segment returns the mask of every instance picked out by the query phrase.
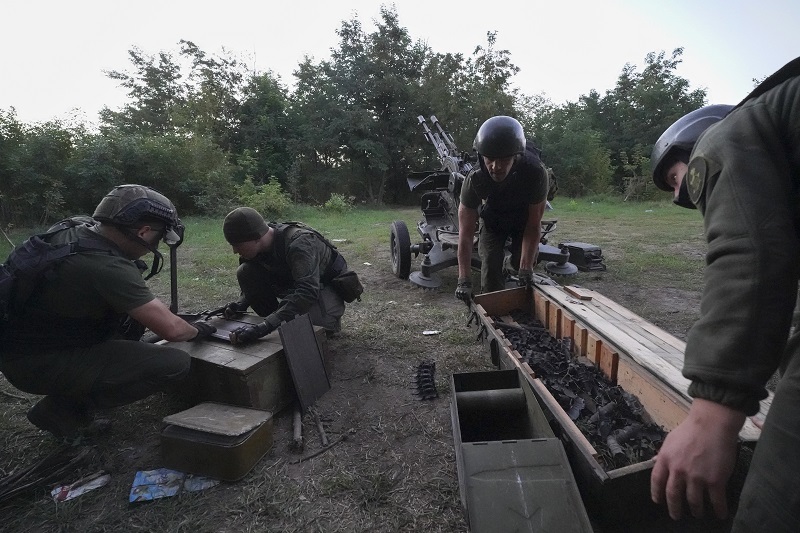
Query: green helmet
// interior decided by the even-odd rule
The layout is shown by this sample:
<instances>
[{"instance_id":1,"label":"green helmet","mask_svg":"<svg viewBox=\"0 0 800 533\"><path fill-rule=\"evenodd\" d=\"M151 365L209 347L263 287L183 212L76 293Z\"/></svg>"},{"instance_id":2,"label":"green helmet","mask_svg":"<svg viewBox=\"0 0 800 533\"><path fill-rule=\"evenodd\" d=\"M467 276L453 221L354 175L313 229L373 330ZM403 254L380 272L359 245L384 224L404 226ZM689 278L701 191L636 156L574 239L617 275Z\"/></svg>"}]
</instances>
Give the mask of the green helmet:
<instances>
[{"instance_id":1,"label":"green helmet","mask_svg":"<svg viewBox=\"0 0 800 533\"><path fill-rule=\"evenodd\" d=\"M485 121L479 128L474 141L473 148L481 155L494 159L504 158L523 153L526 145L526 141L522 125L514 118L507 116L494 116Z\"/></svg>"},{"instance_id":2,"label":"green helmet","mask_svg":"<svg viewBox=\"0 0 800 533\"><path fill-rule=\"evenodd\" d=\"M667 163L674 160L672 156L676 155L676 152L685 151L687 158L701 134L713 124L723 119L734 107L733 105L717 104L703 107L687 114L675 121L659 138L654 145L651 155L651 164L653 180L656 186L665 191L671 192L672 188L667 185L664 173L667 169Z\"/></svg>"},{"instance_id":3,"label":"green helmet","mask_svg":"<svg viewBox=\"0 0 800 533\"><path fill-rule=\"evenodd\" d=\"M181 226L175 206L167 197L149 187L133 184L124 184L116 187L103 198L94 211L93 218L99 221L126 227L140 226L142 222L153 221L160 222L165 225L164 241L168 244L180 243L181 237L179 233Z\"/></svg>"}]
</instances>

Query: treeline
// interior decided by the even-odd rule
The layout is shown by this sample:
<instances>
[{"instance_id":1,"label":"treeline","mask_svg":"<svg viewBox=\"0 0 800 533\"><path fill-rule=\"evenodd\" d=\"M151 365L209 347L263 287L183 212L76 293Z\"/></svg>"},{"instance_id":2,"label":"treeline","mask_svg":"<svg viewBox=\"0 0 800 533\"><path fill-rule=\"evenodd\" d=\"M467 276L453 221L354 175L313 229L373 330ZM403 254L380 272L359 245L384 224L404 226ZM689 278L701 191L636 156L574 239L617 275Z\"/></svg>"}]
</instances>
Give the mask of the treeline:
<instances>
[{"instance_id":1,"label":"treeline","mask_svg":"<svg viewBox=\"0 0 800 533\"><path fill-rule=\"evenodd\" d=\"M614 88L601 95L595 90L573 102L557 106L542 96L525 94L510 84L518 71L508 50L496 50L494 33L470 56L436 52L420 40L414 40L400 23L396 9L383 6L374 32L366 33L357 17L343 22L337 32L340 41L328 60L316 62L307 57L298 65L292 90L270 71L257 72L231 54L209 55L190 41L180 41L178 51L150 54L135 48L129 51L130 69L106 73L128 91L129 102L118 110L106 108L99 115L99 128L53 121L33 124L20 123L13 108L0 111L0 224L45 223L73 213L91 213L100 196L121 182L151 185L173 199L182 214L218 215L244 202L278 218L292 203L349 203L396 204L416 201L405 183L409 171L440 168L433 149L423 138L416 116L435 114L462 150L471 150L474 134L484 119L499 114L516 116L543 151L544 159L558 177L561 196L607 193L639 196L649 194L649 152L658 135L678 117L705 104L705 90L689 91L689 82L675 74L683 49L649 53L642 71L626 63Z\"/></svg>"}]
</instances>

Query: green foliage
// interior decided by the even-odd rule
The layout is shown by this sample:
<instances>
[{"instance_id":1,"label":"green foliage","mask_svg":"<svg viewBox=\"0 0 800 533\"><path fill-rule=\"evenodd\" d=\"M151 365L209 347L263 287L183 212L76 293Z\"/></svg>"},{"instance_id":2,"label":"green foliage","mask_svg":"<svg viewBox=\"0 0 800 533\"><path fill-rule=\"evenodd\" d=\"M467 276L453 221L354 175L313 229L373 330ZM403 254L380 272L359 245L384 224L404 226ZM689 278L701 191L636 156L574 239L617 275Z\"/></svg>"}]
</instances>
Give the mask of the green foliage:
<instances>
[{"instance_id":1,"label":"green foliage","mask_svg":"<svg viewBox=\"0 0 800 533\"><path fill-rule=\"evenodd\" d=\"M267 219L278 220L284 218L289 212L293 205L289 196L282 188L280 184L275 180L270 180L263 185L255 185L251 178L246 178L243 184L235 188L236 195L239 205L250 207L258 211Z\"/></svg>"},{"instance_id":2,"label":"green foliage","mask_svg":"<svg viewBox=\"0 0 800 533\"><path fill-rule=\"evenodd\" d=\"M324 210L337 213L345 213L353 209L353 201L352 197L347 197L337 193L333 193L323 206Z\"/></svg>"},{"instance_id":3,"label":"green foliage","mask_svg":"<svg viewBox=\"0 0 800 533\"><path fill-rule=\"evenodd\" d=\"M525 95L510 84L519 70L512 62L510 50L496 50L497 33L489 31L471 56L435 52L422 40L415 40L402 25L396 7L381 6L372 32L367 32L357 17L342 21L330 59L316 62L307 57L298 65L292 92L271 71L259 72L228 52L210 55L190 41L180 40L178 51L149 54L134 47L129 52L130 70L108 70L107 75L128 91L129 101L119 110L103 109L99 133L55 122L31 126L19 124L13 111L0 113L0 222L46 222L65 215L91 212L100 197L118 183L140 183L158 189L173 200L182 214L220 215L246 199L276 216L301 203L325 205L327 210L346 209L345 198L376 205L417 202L406 181L409 172L442 168L434 150L421 134L416 117L436 115L462 151L470 150L477 126L492 115L504 114L518 117L559 179L560 196L578 197L612 191L629 199L657 198L658 193L650 184L648 155L656 138L677 118L705 103L705 90L690 91L688 81L675 74L684 49L647 54L642 70L629 63L623 66L615 87L602 95L593 90L576 101L557 106L542 95Z\"/></svg>"}]
</instances>

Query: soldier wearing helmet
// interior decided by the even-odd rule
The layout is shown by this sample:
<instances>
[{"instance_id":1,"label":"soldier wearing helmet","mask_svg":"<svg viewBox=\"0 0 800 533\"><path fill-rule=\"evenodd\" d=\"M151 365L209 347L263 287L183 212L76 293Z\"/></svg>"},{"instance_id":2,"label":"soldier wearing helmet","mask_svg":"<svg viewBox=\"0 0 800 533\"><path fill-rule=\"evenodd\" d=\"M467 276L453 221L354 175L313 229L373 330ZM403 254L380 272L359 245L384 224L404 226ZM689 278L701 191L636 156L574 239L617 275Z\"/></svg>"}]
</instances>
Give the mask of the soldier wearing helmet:
<instances>
[{"instance_id":1,"label":"soldier wearing helmet","mask_svg":"<svg viewBox=\"0 0 800 533\"><path fill-rule=\"evenodd\" d=\"M696 208L689 199L687 187L688 183L683 178L688 166L690 154L700 135L709 127L722 119L733 109L732 105L717 104L706 106L686 114L669 127L659 138L654 145L651 158L653 181L662 190L674 193L674 203L684 208Z\"/></svg>"},{"instance_id":2,"label":"soldier wearing helmet","mask_svg":"<svg viewBox=\"0 0 800 533\"><path fill-rule=\"evenodd\" d=\"M653 151L654 181L661 189L677 191L685 188L685 196L703 215L708 248L701 318L688 331L683 370L693 401L687 418L668 434L657 456L651 477L651 496L656 503L666 503L674 520L687 511L700 517L708 503L720 519L729 514L726 486L736 459L738 434L747 417L759 413L759 401L767 397L766 385L777 370L782 374L761 432L734 517L732 531L796 532L800 517L797 481L800 471L800 332L790 330L800 271L800 57L767 78L731 111L725 106L705 107L679 120L662 135ZM671 179L669 148L684 143L691 156Z\"/></svg>"},{"instance_id":3,"label":"soldier wearing helmet","mask_svg":"<svg viewBox=\"0 0 800 533\"><path fill-rule=\"evenodd\" d=\"M466 177L462 186L458 213L459 235L457 256L459 275L456 297L466 302L472 298L471 265L476 227L480 218L478 249L481 265L481 291L488 292L505 289L504 257L506 240L511 238L510 267L518 271L521 284L532 284L532 271L536 264L541 232L541 221L548 195L548 173L538 156L538 150L526 150L526 141L522 126L516 119L508 116L493 116L480 126L474 141L474 148L478 154L479 166Z\"/></svg>"},{"instance_id":4,"label":"soldier wearing helmet","mask_svg":"<svg viewBox=\"0 0 800 533\"><path fill-rule=\"evenodd\" d=\"M79 217L58 223L46 237L51 244L76 243L77 252L65 258L39 283L22 308L12 313L1 334L0 370L14 386L28 393L45 396L28 411L29 422L59 438L73 440L98 427L93 421L95 411L127 404L179 383L190 371L190 355L178 348L139 342L145 327L168 341L200 340L215 330L206 323L189 324L176 315L150 291L143 278L140 258L151 252L159 259L158 244L162 239L175 247L182 239L182 229L173 203L153 189L139 185L121 185L109 192L97 206L93 218ZM160 261L155 258L150 276L158 272Z\"/></svg>"}]
</instances>

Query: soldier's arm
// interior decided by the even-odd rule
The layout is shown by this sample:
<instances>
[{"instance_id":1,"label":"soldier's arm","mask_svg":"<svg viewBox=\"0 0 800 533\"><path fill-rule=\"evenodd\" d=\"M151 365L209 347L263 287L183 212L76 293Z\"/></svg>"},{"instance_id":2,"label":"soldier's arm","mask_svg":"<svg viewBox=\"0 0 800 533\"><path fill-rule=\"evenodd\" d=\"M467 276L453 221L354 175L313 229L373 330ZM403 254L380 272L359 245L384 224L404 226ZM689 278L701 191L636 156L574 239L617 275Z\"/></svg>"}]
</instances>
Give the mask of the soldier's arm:
<instances>
[{"instance_id":1,"label":"soldier's arm","mask_svg":"<svg viewBox=\"0 0 800 533\"><path fill-rule=\"evenodd\" d=\"M545 209L546 201L543 201L529 205L526 226L523 235L520 263L520 270L532 270L535 266L538 253L538 247L541 237L541 223Z\"/></svg>"},{"instance_id":2,"label":"soldier's arm","mask_svg":"<svg viewBox=\"0 0 800 533\"><path fill-rule=\"evenodd\" d=\"M198 330L176 315L172 313L166 305L156 298L149 302L133 309L128 313L131 317L165 340L173 342L191 340L198 334Z\"/></svg>"},{"instance_id":3,"label":"soldier's arm","mask_svg":"<svg viewBox=\"0 0 800 533\"><path fill-rule=\"evenodd\" d=\"M459 206L458 214L459 230L457 255L458 263L458 278L469 278L471 274L471 259L476 225L478 218L478 210L466 207L463 203Z\"/></svg>"}]
</instances>

